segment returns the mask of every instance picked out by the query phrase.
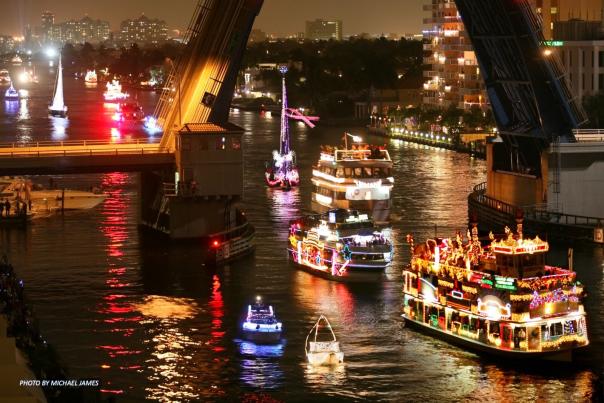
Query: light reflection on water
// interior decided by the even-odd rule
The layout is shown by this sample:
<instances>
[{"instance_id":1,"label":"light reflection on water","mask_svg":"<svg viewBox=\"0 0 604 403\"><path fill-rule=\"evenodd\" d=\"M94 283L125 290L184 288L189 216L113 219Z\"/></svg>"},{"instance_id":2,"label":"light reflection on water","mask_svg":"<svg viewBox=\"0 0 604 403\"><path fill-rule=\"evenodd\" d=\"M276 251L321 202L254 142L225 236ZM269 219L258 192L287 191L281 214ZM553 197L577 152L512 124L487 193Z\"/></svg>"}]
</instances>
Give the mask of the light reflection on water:
<instances>
[{"instance_id":1,"label":"light reflection on water","mask_svg":"<svg viewBox=\"0 0 604 403\"><path fill-rule=\"evenodd\" d=\"M389 281L377 285L357 287L327 281L297 270L288 261L285 249L288 221L310 211L311 171L321 145L338 143L344 129L320 127L310 130L292 124L292 147L296 150L303 185L288 192L264 188L264 163L278 143L278 119L264 119L243 111L232 120L248 130L243 139L246 148L244 209L257 230L257 249L255 255L215 272L204 267L196 245L168 245L161 241L148 242L137 229L138 205L138 176L130 173L57 178L70 187L101 185L110 196L100 207L86 213L69 213L34 224L25 231L0 228L0 240L24 282L44 332L74 376L102 378L104 389L118 395L118 401L139 401L152 398L162 401L238 400L249 393L266 393L281 400L300 400L309 394L320 399L360 399L402 401L474 400L479 401L588 401L604 360L604 271L602 250L575 250L576 269L589 294L586 304L592 345L578 357L583 366L553 370L541 367L532 370L493 362L399 325L401 294L400 270L408 259L408 246L402 242L409 231L419 240L437 233L449 235L464 227L467 217L467 191L485 178L485 163L466 156L399 141L389 141L396 181L393 193L393 227L396 261L387 273ZM262 350L255 356L250 346L238 342L241 315L250 299L259 293L274 307L283 324L287 343L274 356ZM80 88L67 79L66 98L83 100L70 106L70 119L65 131L67 139L110 139L111 113L102 106L102 90ZM303 340L321 312L329 317L345 354L345 367L334 372L307 368ZM1 142L11 142L28 137L35 141L49 140L55 131L45 109L52 89L50 84L47 95L31 90L30 119L18 121L18 111L4 110L0 128ZM554 247L552 262L565 263L567 249ZM152 106L154 94L139 94L139 101ZM380 145L384 139L367 137Z\"/></svg>"}]
</instances>

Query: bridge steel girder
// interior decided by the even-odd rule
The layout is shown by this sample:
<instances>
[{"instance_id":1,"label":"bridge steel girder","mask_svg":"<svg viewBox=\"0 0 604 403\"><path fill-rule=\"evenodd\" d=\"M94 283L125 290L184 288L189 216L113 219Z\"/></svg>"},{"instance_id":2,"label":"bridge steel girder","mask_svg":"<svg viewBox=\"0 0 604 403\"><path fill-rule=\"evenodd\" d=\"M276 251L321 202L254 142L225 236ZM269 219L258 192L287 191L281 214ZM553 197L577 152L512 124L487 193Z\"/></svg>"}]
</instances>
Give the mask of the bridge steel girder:
<instances>
[{"instance_id":1,"label":"bridge steel girder","mask_svg":"<svg viewBox=\"0 0 604 403\"><path fill-rule=\"evenodd\" d=\"M164 131L161 143L162 150L175 151L175 133L188 123L208 123L225 124L228 120L229 111L240 65L254 21L262 6L264 0L199 0L186 35L187 46L184 52L173 68L161 97L155 114Z\"/></svg>"},{"instance_id":2,"label":"bridge steel girder","mask_svg":"<svg viewBox=\"0 0 604 403\"><path fill-rule=\"evenodd\" d=\"M527 0L454 0L468 35L473 45L500 134L508 144L516 144L520 138L534 139L541 150L558 139L562 141L574 141L572 129L576 129L586 120L584 111L573 97L569 84L565 77L562 65L558 56L554 53L546 55L543 48L544 38L542 31L542 21L534 12Z\"/></svg>"}]
</instances>

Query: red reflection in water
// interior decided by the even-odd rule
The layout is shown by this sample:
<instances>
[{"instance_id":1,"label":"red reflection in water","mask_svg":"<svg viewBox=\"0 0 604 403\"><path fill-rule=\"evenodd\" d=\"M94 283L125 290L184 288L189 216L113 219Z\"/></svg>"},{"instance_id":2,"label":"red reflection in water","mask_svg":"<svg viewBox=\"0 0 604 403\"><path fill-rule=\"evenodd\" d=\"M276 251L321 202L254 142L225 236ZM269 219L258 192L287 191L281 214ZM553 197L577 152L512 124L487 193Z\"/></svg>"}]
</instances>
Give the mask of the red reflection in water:
<instances>
[{"instance_id":1,"label":"red reflection in water","mask_svg":"<svg viewBox=\"0 0 604 403\"><path fill-rule=\"evenodd\" d=\"M129 199L123 188L128 184L128 175L121 173L103 175L102 186L109 195L104 203L102 212L103 218L100 229L106 239L107 266L105 283L110 292L103 297L96 311L102 319L98 321L104 326L98 326L99 331L104 333L103 339L107 344L98 346L96 350L103 351L106 355L100 364L101 368L119 371L131 371L141 369L135 358L125 358L141 356L142 351L131 347L133 342L130 337L144 318L139 314L128 300L127 290L131 285L127 279L128 271L127 265L123 260L125 256L124 250L129 236ZM121 394L125 393L119 386L108 383L108 388L101 390L104 394ZM118 289L123 290L118 293L111 292Z\"/></svg>"},{"instance_id":2,"label":"red reflection in water","mask_svg":"<svg viewBox=\"0 0 604 403\"><path fill-rule=\"evenodd\" d=\"M214 274L213 279L213 288L209 304L210 309L210 313L212 317L211 335L212 339L209 343L213 346L212 350L216 352L221 352L225 350L225 348L218 345L224 337L225 333L222 328L224 313L224 302L222 297L220 280L218 276Z\"/></svg>"}]
</instances>

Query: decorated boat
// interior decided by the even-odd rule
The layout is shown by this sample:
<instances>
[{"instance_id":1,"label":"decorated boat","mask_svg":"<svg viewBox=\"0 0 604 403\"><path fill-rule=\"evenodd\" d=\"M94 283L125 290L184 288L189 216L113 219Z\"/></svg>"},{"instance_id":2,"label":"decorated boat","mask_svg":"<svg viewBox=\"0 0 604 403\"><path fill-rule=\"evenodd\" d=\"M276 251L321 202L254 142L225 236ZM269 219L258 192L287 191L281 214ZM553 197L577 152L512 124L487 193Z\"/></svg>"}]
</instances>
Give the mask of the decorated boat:
<instances>
[{"instance_id":1,"label":"decorated boat","mask_svg":"<svg viewBox=\"0 0 604 403\"><path fill-rule=\"evenodd\" d=\"M96 84L98 81L96 70L87 70L86 74L84 79L85 83L92 84Z\"/></svg>"},{"instance_id":2,"label":"decorated boat","mask_svg":"<svg viewBox=\"0 0 604 403\"><path fill-rule=\"evenodd\" d=\"M276 317L272 306L263 303L261 297L257 297L255 303L248 306L247 319L243 322L242 327L244 338L249 341L262 344L272 344L279 343L281 339L282 325Z\"/></svg>"},{"instance_id":3,"label":"decorated boat","mask_svg":"<svg viewBox=\"0 0 604 403\"><path fill-rule=\"evenodd\" d=\"M106 102L119 102L124 100L128 98L129 94L122 92L122 87L119 80L113 79L111 82L107 82L106 87L107 88L104 94L104 98Z\"/></svg>"},{"instance_id":4,"label":"decorated boat","mask_svg":"<svg viewBox=\"0 0 604 403\"><path fill-rule=\"evenodd\" d=\"M393 247L388 238L388 234L376 227L374 223L367 214L340 209L330 211L324 214L309 216L291 223L288 250L293 261L302 269L330 280L359 282L370 281L380 281L383 277L385 268L390 265L393 255Z\"/></svg>"},{"instance_id":5,"label":"decorated boat","mask_svg":"<svg viewBox=\"0 0 604 403\"><path fill-rule=\"evenodd\" d=\"M7 85L11 83L12 82L9 71L5 69L1 69L3 70L0 70L0 85Z\"/></svg>"},{"instance_id":6,"label":"decorated boat","mask_svg":"<svg viewBox=\"0 0 604 403\"><path fill-rule=\"evenodd\" d=\"M327 318L323 315L321 315L307 336L305 344L305 351L308 362L314 366L335 365L342 364L344 360L344 355L340 348L340 346L332 327ZM327 329L330 335L325 340L325 336L320 336L320 331L322 328Z\"/></svg>"},{"instance_id":7,"label":"decorated boat","mask_svg":"<svg viewBox=\"0 0 604 403\"><path fill-rule=\"evenodd\" d=\"M142 124L145 118L143 110L141 106L135 101L131 102L124 102L119 104L116 112L112 119L122 124L135 124L140 123Z\"/></svg>"},{"instance_id":8,"label":"decorated boat","mask_svg":"<svg viewBox=\"0 0 604 403\"><path fill-rule=\"evenodd\" d=\"M491 234L488 245L482 246L475 223L465 242L459 232L454 239L430 239L426 243L415 245L412 236L407 236L413 252L410 266L403 271L404 317L406 323L451 342L476 351L512 358L539 358L568 361L572 358L572 350L589 345L585 312L582 302L583 287L576 279L576 274L573 270L547 265L545 259L550 245L537 237L530 239L524 237L520 218L516 234L506 227L504 236L498 239Z\"/></svg>"},{"instance_id":9,"label":"decorated boat","mask_svg":"<svg viewBox=\"0 0 604 403\"><path fill-rule=\"evenodd\" d=\"M59 58L59 62L57 74L57 78L55 84L52 103L48 106L49 115L57 117L66 117L68 109L64 102L63 83L63 71L61 58Z\"/></svg>"},{"instance_id":10,"label":"decorated boat","mask_svg":"<svg viewBox=\"0 0 604 403\"><path fill-rule=\"evenodd\" d=\"M287 94L285 76L287 69L285 66L281 66L280 71L282 74L282 97L281 118L280 141L280 149L273 151L273 161L267 164L265 178L268 186L274 188L278 187L287 189L293 186L298 186L300 182L300 178L295 159L295 153L290 147L289 118L287 111L288 109Z\"/></svg>"},{"instance_id":11,"label":"decorated boat","mask_svg":"<svg viewBox=\"0 0 604 403\"><path fill-rule=\"evenodd\" d=\"M14 87L11 82L10 86L5 92L4 98L8 101L18 101L20 97L19 93Z\"/></svg>"},{"instance_id":12,"label":"decorated boat","mask_svg":"<svg viewBox=\"0 0 604 403\"><path fill-rule=\"evenodd\" d=\"M312 182L313 186L312 199L314 209L320 212L333 208L353 209L368 213L377 221L385 222L389 219L391 193L394 183L392 172L393 163L388 152L384 147L374 146L363 143L362 138L346 133L344 137L344 147L323 146L317 166L313 168ZM349 147L349 138L353 140Z\"/></svg>"}]
</instances>

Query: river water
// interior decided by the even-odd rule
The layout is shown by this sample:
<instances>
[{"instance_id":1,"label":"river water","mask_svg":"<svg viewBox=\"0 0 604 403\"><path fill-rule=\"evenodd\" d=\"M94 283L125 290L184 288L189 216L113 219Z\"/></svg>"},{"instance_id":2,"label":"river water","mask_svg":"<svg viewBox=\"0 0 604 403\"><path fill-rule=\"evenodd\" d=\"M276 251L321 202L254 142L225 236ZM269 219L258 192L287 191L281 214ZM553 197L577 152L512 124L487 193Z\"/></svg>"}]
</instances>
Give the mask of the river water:
<instances>
[{"instance_id":1,"label":"river water","mask_svg":"<svg viewBox=\"0 0 604 403\"><path fill-rule=\"evenodd\" d=\"M384 283L363 287L334 283L297 270L288 261L286 250L288 221L310 211L310 167L317 158L320 145L339 143L344 128L317 128L312 130L292 123L292 145L298 154L303 186L288 193L267 190L263 183L263 166L278 143L279 118L262 117L253 113L233 112L231 121L245 128L245 211L257 230L256 254L214 272L203 266L201 253L195 246L169 245L140 233L137 228L138 176L134 174L78 175L54 178L58 186L75 187L101 186L110 197L93 211L69 213L33 222L27 229L0 229L0 244L23 279L44 336L57 350L73 377L101 378L104 393L122 402L154 399L166 402L256 399L258 395L289 401L368 399L396 401L588 401L597 397L604 358L604 258L602 249L580 248L575 251L575 268L589 295L586 304L592 346L577 355L577 364L562 367L538 366L528 368L512 363L494 362L400 326L401 296L400 271L409 258L404 236L411 231L418 239L463 229L467 220L466 196L473 185L485 180L486 162L455 153L396 141L387 141L395 166L396 185L393 194L393 232L396 242L396 258ZM83 83L66 76L65 97L71 112L69 122L48 118L45 109L53 86L49 76L43 73L40 84L30 87L30 100L0 105L0 142L149 137L143 130L119 129L111 119L113 111L102 103L102 89L86 88ZM284 324L286 341L281 346L260 348L239 340L238 327L248 303L260 294L273 305ZM345 353L345 365L338 370L316 371L305 365L304 342L307 332L321 312L331 320ZM158 95L140 92L137 97L147 112L151 113ZM550 263L564 264L566 250L560 246L551 253ZM380 144L387 140L375 137L367 139ZM49 178L35 178L46 184Z\"/></svg>"}]
</instances>

